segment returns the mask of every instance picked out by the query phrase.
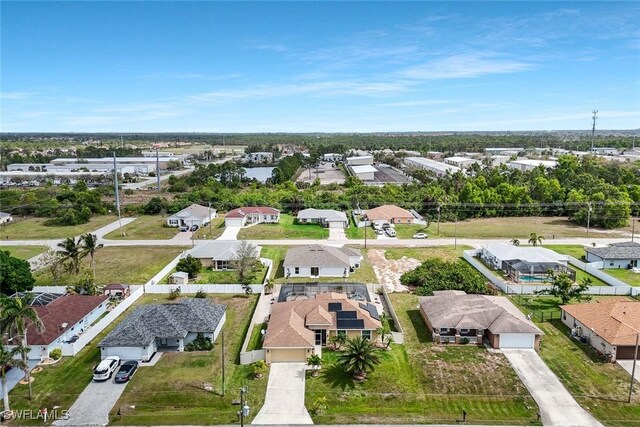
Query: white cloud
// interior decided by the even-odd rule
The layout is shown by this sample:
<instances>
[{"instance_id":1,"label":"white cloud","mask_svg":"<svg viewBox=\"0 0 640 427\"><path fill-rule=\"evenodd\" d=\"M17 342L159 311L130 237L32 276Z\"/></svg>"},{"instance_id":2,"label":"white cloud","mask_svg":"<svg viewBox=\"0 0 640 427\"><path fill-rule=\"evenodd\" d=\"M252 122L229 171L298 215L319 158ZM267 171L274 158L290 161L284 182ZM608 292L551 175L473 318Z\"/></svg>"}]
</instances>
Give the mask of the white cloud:
<instances>
[{"instance_id":1,"label":"white cloud","mask_svg":"<svg viewBox=\"0 0 640 427\"><path fill-rule=\"evenodd\" d=\"M1 93L0 94L0 99L9 100L25 100L37 94L37 92L3 92Z\"/></svg>"},{"instance_id":2,"label":"white cloud","mask_svg":"<svg viewBox=\"0 0 640 427\"><path fill-rule=\"evenodd\" d=\"M472 78L494 74L501 74L518 72L527 70L533 67L535 64L509 59L501 58L499 55L491 53L473 53L469 54L457 54L445 58L433 60L420 65L409 67L401 71L400 75L406 78L424 80L466 78Z\"/></svg>"}]
</instances>

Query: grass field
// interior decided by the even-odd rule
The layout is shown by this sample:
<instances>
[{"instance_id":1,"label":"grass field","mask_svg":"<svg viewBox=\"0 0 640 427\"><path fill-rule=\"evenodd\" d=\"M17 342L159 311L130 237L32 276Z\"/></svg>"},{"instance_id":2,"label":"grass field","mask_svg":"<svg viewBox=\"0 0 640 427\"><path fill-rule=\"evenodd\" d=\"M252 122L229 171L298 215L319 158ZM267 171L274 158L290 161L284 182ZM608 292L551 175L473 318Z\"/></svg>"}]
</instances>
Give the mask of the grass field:
<instances>
[{"instance_id":1,"label":"grass field","mask_svg":"<svg viewBox=\"0 0 640 427\"><path fill-rule=\"evenodd\" d=\"M404 256L416 259L420 261L424 261L430 258L438 258L449 261L455 260L462 256L463 251L472 248L468 246L458 245L457 250L452 246L422 247L420 248L389 248L385 249L385 258L392 260L397 260Z\"/></svg>"},{"instance_id":2,"label":"grass field","mask_svg":"<svg viewBox=\"0 0 640 427\"><path fill-rule=\"evenodd\" d=\"M254 325L251 335L250 340L247 347L247 351L259 350L262 349L262 336L261 331L267 329L267 323L262 323Z\"/></svg>"},{"instance_id":3,"label":"grass field","mask_svg":"<svg viewBox=\"0 0 640 427\"><path fill-rule=\"evenodd\" d=\"M16 221L8 225L4 225L0 227L0 240L57 239L76 236L85 233L94 231L117 220L117 217L111 216L94 216L87 223L73 226L47 226L43 224L49 218L32 218L24 219L16 218Z\"/></svg>"},{"instance_id":4,"label":"grass field","mask_svg":"<svg viewBox=\"0 0 640 427\"><path fill-rule=\"evenodd\" d=\"M195 283L200 284L235 284L239 283L238 275L235 270L217 271L218 270L203 269L200 273ZM252 283L262 283L266 275L268 268L267 266L263 266L257 273L256 271L255 277Z\"/></svg>"},{"instance_id":5,"label":"grass field","mask_svg":"<svg viewBox=\"0 0 640 427\"><path fill-rule=\"evenodd\" d=\"M429 234L428 229L424 225L412 224L397 224L394 226L396 233L397 239L412 239L414 234L422 232Z\"/></svg>"},{"instance_id":6,"label":"grass field","mask_svg":"<svg viewBox=\"0 0 640 427\"><path fill-rule=\"evenodd\" d=\"M155 366L141 367L114 407L110 416L112 424L121 425L158 425L187 424L196 425L219 424L236 424L238 406L233 406L232 401L239 398L239 391L242 385L248 385L247 403L251 406L251 412L246 422L250 422L264 402L268 374L258 380L253 379L250 365L239 366L239 353L250 323L251 314L257 301L257 296L217 295L211 298L216 302L227 305L227 319L223 330L225 334L225 355L222 354L221 338L219 337L213 350L208 352L165 353ZM222 397L222 356L225 360L225 393ZM206 391L203 386L205 382L211 384L213 391ZM116 415L119 409L122 416Z\"/></svg>"},{"instance_id":7,"label":"grass field","mask_svg":"<svg viewBox=\"0 0 640 427\"><path fill-rule=\"evenodd\" d=\"M211 226L208 225L200 228L194 233L194 239L215 239L221 236L225 228L224 215L220 215L211 221Z\"/></svg>"},{"instance_id":8,"label":"grass field","mask_svg":"<svg viewBox=\"0 0 640 427\"><path fill-rule=\"evenodd\" d=\"M558 253L572 256L580 261L585 254L584 246L580 245L561 245L545 244L544 247L554 251Z\"/></svg>"},{"instance_id":9,"label":"grass field","mask_svg":"<svg viewBox=\"0 0 640 427\"><path fill-rule=\"evenodd\" d=\"M286 214L281 214L279 224L261 224L246 228L241 229L238 235L238 240L247 239L261 240L280 239L327 239L329 235L328 229L316 224L296 224L293 216Z\"/></svg>"},{"instance_id":10,"label":"grass field","mask_svg":"<svg viewBox=\"0 0 640 427\"><path fill-rule=\"evenodd\" d=\"M130 284L144 284L156 274L185 248L179 247L105 247L98 250L95 257L96 271L96 283L100 285L115 283ZM76 274L65 274L59 283L55 283L50 271L46 268L35 274L36 285L66 285L75 283L77 279ZM90 272L90 257L85 257L82 262L82 268Z\"/></svg>"},{"instance_id":11,"label":"grass field","mask_svg":"<svg viewBox=\"0 0 640 427\"><path fill-rule=\"evenodd\" d=\"M0 245L0 250L9 251L11 256L22 259L27 260L45 251L47 249L43 246L12 246Z\"/></svg>"},{"instance_id":12,"label":"grass field","mask_svg":"<svg viewBox=\"0 0 640 427\"><path fill-rule=\"evenodd\" d=\"M384 352L381 365L363 382L357 384L335 364L335 354L327 351L322 354L325 361L318 378L308 378L306 385L306 397L307 407L311 407L315 399L324 396L327 400L327 409L324 415L313 415L314 423L341 424L365 423L380 424L400 424L446 423L455 424L461 417L463 409L467 412L467 421L472 424L513 425L532 424L536 419L537 406L503 355L487 352L483 347L469 346L435 346L426 332L426 327L416 307L418 297L408 294L392 294L391 298L405 332L405 345L392 345L392 350Z\"/></svg>"},{"instance_id":13,"label":"grass field","mask_svg":"<svg viewBox=\"0 0 640 427\"><path fill-rule=\"evenodd\" d=\"M166 227L166 218L158 215L153 216L147 215L141 215L132 222L123 227L126 236L122 236L119 229L107 234L104 239L123 240L151 240L172 239L177 233L179 228L171 227Z\"/></svg>"},{"instance_id":14,"label":"grass field","mask_svg":"<svg viewBox=\"0 0 640 427\"><path fill-rule=\"evenodd\" d=\"M640 273L635 273L631 270L625 269L604 269L603 272L628 284L631 286L640 286Z\"/></svg>"},{"instance_id":15,"label":"grass field","mask_svg":"<svg viewBox=\"0 0 640 427\"><path fill-rule=\"evenodd\" d=\"M623 237L616 233L592 228L587 235L586 228L577 225L565 218L553 217L502 217L498 218L483 218L464 221L458 221L457 225L452 222L440 223L440 237L455 237L457 227L457 236L463 238L518 238L522 244L526 244L530 234L534 232L545 237L544 244L552 244L553 236L557 238L580 237ZM430 236L434 237L438 236L437 223L432 221L427 231ZM627 230L619 230L622 232Z\"/></svg>"}]
</instances>

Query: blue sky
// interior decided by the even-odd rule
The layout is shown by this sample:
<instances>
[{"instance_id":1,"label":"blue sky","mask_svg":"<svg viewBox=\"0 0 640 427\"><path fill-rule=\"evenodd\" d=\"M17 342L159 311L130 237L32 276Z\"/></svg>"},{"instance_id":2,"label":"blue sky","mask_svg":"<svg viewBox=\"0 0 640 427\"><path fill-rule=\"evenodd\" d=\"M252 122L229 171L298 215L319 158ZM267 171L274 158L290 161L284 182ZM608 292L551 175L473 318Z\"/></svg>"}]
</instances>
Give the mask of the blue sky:
<instances>
[{"instance_id":1,"label":"blue sky","mask_svg":"<svg viewBox=\"0 0 640 427\"><path fill-rule=\"evenodd\" d=\"M229 3L185 2L1 2L1 131L174 132L341 132L589 129L592 109L599 109L599 129L640 128L640 2L462 2L354 3L310 2L305 3L243 2Z\"/></svg>"}]
</instances>

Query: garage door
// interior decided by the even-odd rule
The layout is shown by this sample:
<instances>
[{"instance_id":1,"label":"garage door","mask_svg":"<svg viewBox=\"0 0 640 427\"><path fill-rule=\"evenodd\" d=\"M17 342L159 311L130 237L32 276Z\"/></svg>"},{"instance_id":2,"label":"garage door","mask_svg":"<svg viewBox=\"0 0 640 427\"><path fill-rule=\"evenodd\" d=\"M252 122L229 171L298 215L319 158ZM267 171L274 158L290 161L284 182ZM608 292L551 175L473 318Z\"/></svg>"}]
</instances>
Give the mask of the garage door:
<instances>
[{"instance_id":1,"label":"garage door","mask_svg":"<svg viewBox=\"0 0 640 427\"><path fill-rule=\"evenodd\" d=\"M329 222L329 228L344 228L344 223L341 221L332 221L334 222Z\"/></svg>"},{"instance_id":2,"label":"garage door","mask_svg":"<svg viewBox=\"0 0 640 427\"><path fill-rule=\"evenodd\" d=\"M102 357L113 356L119 356L123 361L128 360L142 360L142 354L147 352L143 352L141 348L137 347L106 347L102 352Z\"/></svg>"},{"instance_id":3,"label":"garage door","mask_svg":"<svg viewBox=\"0 0 640 427\"><path fill-rule=\"evenodd\" d=\"M535 334L504 334L500 334L500 340L499 342L500 348L534 348L535 338Z\"/></svg>"},{"instance_id":4,"label":"garage door","mask_svg":"<svg viewBox=\"0 0 640 427\"><path fill-rule=\"evenodd\" d=\"M225 226L228 227L242 227L243 225L244 219L242 218L225 218Z\"/></svg>"},{"instance_id":5,"label":"garage door","mask_svg":"<svg viewBox=\"0 0 640 427\"><path fill-rule=\"evenodd\" d=\"M618 359L633 359L633 358L635 354L635 346L620 346L617 348L616 357ZM638 359L640 359L640 349L638 352Z\"/></svg>"},{"instance_id":6,"label":"garage door","mask_svg":"<svg viewBox=\"0 0 640 427\"><path fill-rule=\"evenodd\" d=\"M275 349L271 350L272 354L271 359L272 362L306 362L306 349Z\"/></svg>"}]
</instances>

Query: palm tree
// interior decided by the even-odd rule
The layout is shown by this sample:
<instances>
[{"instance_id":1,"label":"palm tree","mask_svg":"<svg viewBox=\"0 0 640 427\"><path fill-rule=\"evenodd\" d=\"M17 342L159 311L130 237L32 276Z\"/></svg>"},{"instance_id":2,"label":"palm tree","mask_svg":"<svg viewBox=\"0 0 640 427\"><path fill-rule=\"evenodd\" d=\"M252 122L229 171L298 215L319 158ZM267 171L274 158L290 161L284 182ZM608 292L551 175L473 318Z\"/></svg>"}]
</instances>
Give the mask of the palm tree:
<instances>
[{"instance_id":1,"label":"palm tree","mask_svg":"<svg viewBox=\"0 0 640 427\"><path fill-rule=\"evenodd\" d=\"M338 333L332 337L331 336L330 341L334 346L336 350L339 350L342 344L343 345L347 340L347 336L343 333Z\"/></svg>"},{"instance_id":2,"label":"palm tree","mask_svg":"<svg viewBox=\"0 0 640 427\"><path fill-rule=\"evenodd\" d=\"M10 411L9 400L9 394L6 379L6 373L4 367L8 367L20 369L26 372L28 369L29 365L24 363L23 359L17 359L16 356L21 354L22 350L21 346L17 346L9 350L4 345L0 339L0 368L3 393L4 411Z\"/></svg>"},{"instance_id":3,"label":"palm tree","mask_svg":"<svg viewBox=\"0 0 640 427\"><path fill-rule=\"evenodd\" d=\"M528 241L532 246L537 246L540 244L541 246L543 239L544 241L544 236L538 234L534 232L532 232Z\"/></svg>"},{"instance_id":4,"label":"palm tree","mask_svg":"<svg viewBox=\"0 0 640 427\"><path fill-rule=\"evenodd\" d=\"M318 371L322 365L323 361L320 355L316 354L313 354L307 358L307 365L311 367L312 367L313 371L312 373L312 377L317 377L318 375Z\"/></svg>"},{"instance_id":5,"label":"palm tree","mask_svg":"<svg viewBox=\"0 0 640 427\"><path fill-rule=\"evenodd\" d=\"M68 263L67 267L69 271L73 271L76 275L79 273L80 265L80 261L82 257L82 248L80 244L81 240L76 241L75 237L67 237L64 241L58 244L59 250L55 251L60 257L62 263Z\"/></svg>"},{"instance_id":6,"label":"palm tree","mask_svg":"<svg viewBox=\"0 0 640 427\"><path fill-rule=\"evenodd\" d=\"M3 309L0 313L0 333L5 334L12 338L19 338L21 341L20 351L24 364L28 366L28 357L29 349L27 345L27 325L31 323L36 331L41 332L44 330L44 326L32 304L33 299L33 295L28 293L21 297L11 297L3 296L0 300L0 305ZM31 401L32 395L32 391L30 377L30 369L27 368L25 378L27 380L29 388L29 398Z\"/></svg>"},{"instance_id":7,"label":"palm tree","mask_svg":"<svg viewBox=\"0 0 640 427\"><path fill-rule=\"evenodd\" d=\"M91 264L94 277L95 277L95 261L94 257L99 247L98 239L97 235L89 233L84 233L80 238L81 243L82 247L81 252L81 258L86 257L84 256L89 255L91 259Z\"/></svg>"},{"instance_id":8,"label":"palm tree","mask_svg":"<svg viewBox=\"0 0 640 427\"><path fill-rule=\"evenodd\" d=\"M360 337L356 337L347 341L345 349L342 353L338 355L338 363L357 380L361 380L365 379L369 371L373 371L376 365L380 364L380 359L378 355L378 351L370 340Z\"/></svg>"},{"instance_id":9,"label":"palm tree","mask_svg":"<svg viewBox=\"0 0 640 427\"><path fill-rule=\"evenodd\" d=\"M519 246L520 244L520 243L519 239L513 238L515 239L511 239L510 243L514 246Z\"/></svg>"}]
</instances>

